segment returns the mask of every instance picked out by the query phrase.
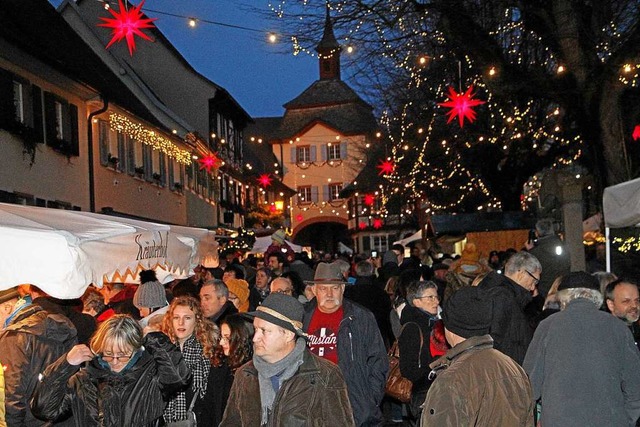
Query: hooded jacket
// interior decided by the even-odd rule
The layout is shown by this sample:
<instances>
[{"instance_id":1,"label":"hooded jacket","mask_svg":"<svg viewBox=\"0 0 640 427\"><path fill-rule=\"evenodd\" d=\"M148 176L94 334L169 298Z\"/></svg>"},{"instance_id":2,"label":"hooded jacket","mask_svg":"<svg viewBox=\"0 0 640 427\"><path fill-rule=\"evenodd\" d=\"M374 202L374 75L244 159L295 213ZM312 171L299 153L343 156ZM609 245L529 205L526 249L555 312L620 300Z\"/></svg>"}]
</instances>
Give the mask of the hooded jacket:
<instances>
[{"instance_id":1,"label":"hooded jacket","mask_svg":"<svg viewBox=\"0 0 640 427\"><path fill-rule=\"evenodd\" d=\"M337 334L338 364L346 382L349 398L357 426L377 426L382 424L382 413L379 406L384 396L384 392L389 366L389 362L385 347L374 317L370 311L359 305L352 302L345 298L342 303L344 314ZM318 306L315 298L305 305L305 312L303 320L303 330L307 332L314 312Z\"/></svg>"},{"instance_id":2,"label":"hooded jacket","mask_svg":"<svg viewBox=\"0 0 640 427\"><path fill-rule=\"evenodd\" d=\"M47 312L37 305L32 304L24 307L15 315L8 326L0 332L0 363L6 367L4 372L5 380L5 400L7 425L12 427L35 426L45 426L45 422L35 418L29 407L29 401L38 381L38 375L50 364L76 344L76 330L72 323L64 316Z\"/></svg>"},{"instance_id":3,"label":"hooded jacket","mask_svg":"<svg viewBox=\"0 0 640 427\"><path fill-rule=\"evenodd\" d=\"M427 394L421 417L421 427L460 426L482 426L527 427L533 425L533 404L531 387L525 371L510 358L492 348L494 340L488 335L472 337L458 344L429 366L438 374Z\"/></svg>"},{"instance_id":4,"label":"hooded jacket","mask_svg":"<svg viewBox=\"0 0 640 427\"><path fill-rule=\"evenodd\" d=\"M318 427L322 426L333 427L354 427L353 416L344 380L338 368L332 363L312 354L309 350L305 349L303 356L303 362L294 376L283 382L274 400L273 411L268 423L267 427ZM261 425L261 405L258 372L251 360L237 370L225 412L220 427L256 427Z\"/></svg>"},{"instance_id":5,"label":"hooded jacket","mask_svg":"<svg viewBox=\"0 0 640 427\"><path fill-rule=\"evenodd\" d=\"M522 366L527 349L533 336L533 330L525 312L525 307L532 301L532 294L509 278L495 272L490 272L481 282L478 287L487 291L493 303L493 315L489 333L494 341L494 348L509 356Z\"/></svg>"},{"instance_id":6,"label":"hooded jacket","mask_svg":"<svg viewBox=\"0 0 640 427\"><path fill-rule=\"evenodd\" d=\"M158 332L151 332L145 336L144 349L140 357L133 366L119 373L114 372L104 367L94 357L85 367L75 366L68 363L65 354L45 370L33 396L31 407L34 413L44 419L55 419L61 414L72 410L76 427L113 427L134 426L138 427L153 426L156 420L162 416L166 401L171 395L188 386L191 380L191 374L178 348L171 343L168 337Z\"/></svg>"}]
</instances>

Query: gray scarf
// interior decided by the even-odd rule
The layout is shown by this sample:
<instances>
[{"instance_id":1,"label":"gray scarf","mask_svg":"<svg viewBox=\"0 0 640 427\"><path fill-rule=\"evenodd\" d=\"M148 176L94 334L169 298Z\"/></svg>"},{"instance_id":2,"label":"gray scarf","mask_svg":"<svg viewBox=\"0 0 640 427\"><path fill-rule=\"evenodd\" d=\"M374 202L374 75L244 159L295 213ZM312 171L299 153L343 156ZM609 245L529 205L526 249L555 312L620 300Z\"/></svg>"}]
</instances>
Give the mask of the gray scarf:
<instances>
[{"instance_id":1,"label":"gray scarf","mask_svg":"<svg viewBox=\"0 0 640 427\"><path fill-rule=\"evenodd\" d=\"M262 412L261 425L266 425L268 421L277 392L283 383L290 378L297 372L298 368L303 362L303 357L306 346L306 342L304 338L298 338L292 352L279 361L274 363L269 363L254 354L253 359L254 365L258 372ZM278 377L273 379L278 385L278 390L275 390L272 381L272 377Z\"/></svg>"}]
</instances>

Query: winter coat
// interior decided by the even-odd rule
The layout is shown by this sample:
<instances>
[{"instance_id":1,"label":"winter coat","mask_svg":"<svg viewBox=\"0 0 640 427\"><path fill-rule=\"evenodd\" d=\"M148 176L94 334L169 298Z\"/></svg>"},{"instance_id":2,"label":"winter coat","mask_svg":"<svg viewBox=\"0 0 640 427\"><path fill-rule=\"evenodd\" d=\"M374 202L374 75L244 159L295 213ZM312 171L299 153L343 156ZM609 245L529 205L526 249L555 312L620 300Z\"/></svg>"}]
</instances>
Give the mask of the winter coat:
<instances>
[{"instance_id":1,"label":"winter coat","mask_svg":"<svg viewBox=\"0 0 640 427\"><path fill-rule=\"evenodd\" d=\"M219 327L226 317L230 315L238 313L238 310L229 299L221 308L217 313L210 317L208 319Z\"/></svg>"},{"instance_id":2,"label":"winter coat","mask_svg":"<svg viewBox=\"0 0 640 427\"><path fill-rule=\"evenodd\" d=\"M601 311L589 300L581 298L569 302L564 310L551 316L540 323L535 333L523 365L531 380L534 400L542 399L541 421L543 426L633 426L640 415L640 354L625 323L612 315Z\"/></svg>"},{"instance_id":3,"label":"winter coat","mask_svg":"<svg viewBox=\"0 0 640 427\"><path fill-rule=\"evenodd\" d=\"M345 290L344 297L363 306L372 311L386 347L388 349L394 340L393 332L391 326L389 315L392 309L391 301L388 294L374 284L373 276L368 277L358 276L356 280L355 284L351 286L346 286Z\"/></svg>"},{"instance_id":4,"label":"winter coat","mask_svg":"<svg viewBox=\"0 0 640 427\"><path fill-rule=\"evenodd\" d=\"M5 395L4 388L5 390L4 381L4 370L0 365L0 427L7 427L7 425L5 419Z\"/></svg>"},{"instance_id":5,"label":"winter coat","mask_svg":"<svg viewBox=\"0 0 640 427\"><path fill-rule=\"evenodd\" d=\"M411 406L412 416L416 416L420 411L419 407L424 401L427 392L432 382L428 377L431 370L429 365L433 360L430 350L430 338L432 327L437 319L416 307L408 305L402 310L401 322L404 328L398 340L400 359L400 371L403 376L413 382ZM421 346L421 336L422 338L422 349Z\"/></svg>"},{"instance_id":6,"label":"winter coat","mask_svg":"<svg viewBox=\"0 0 640 427\"><path fill-rule=\"evenodd\" d=\"M344 312L337 336L338 364L345 380L354 417L357 426L378 426L382 424L382 413L379 406L384 396L385 385L389 367L389 361L383 341L372 313L363 307L344 298L342 304ZM307 331L318 302L314 299L305 305L305 312L303 320L303 330Z\"/></svg>"},{"instance_id":7,"label":"winter coat","mask_svg":"<svg viewBox=\"0 0 640 427\"><path fill-rule=\"evenodd\" d=\"M87 344L97 327L95 318L88 314L82 312L82 302L80 299L72 300L62 300L47 296L45 297L39 297L34 299L32 303L40 306L49 313L54 313L62 315L69 319L76 329L77 333L77 341L81 344Z\"/></svg>"},{"instance_id":8,"label":"winter coat","mask_svg":"<svg viewBox=\"0 0 640 427\"><path fill-rule=\"evenodd\" d=\"M29 408L29 401L38 382L38 374L43 371L47 366L69 350L76 344L76 330L71 322L65 316L49 313L37 305L32 304L24 307L19 311L8 326L0 332L0 364L4 365L6 420L8 426L15 427L47 425L44 421L36 419Z\"/></svg>"},{"instance_id":9,"label":"winter coat","mask_svg":"<svg viewBox=\"0 0 640 427\"><path fill-rule=\"evenodd\" d=\"M470 337L452 348L443 356L432 363L431 367L437 375L428 392L421 418L421 427L462 426L528 427L533 426L533 403L530 383L524 370L510 358L493 348L493 341L490 335Z\"/></svg>"},{"instance_id":10,"label":"winter coat","mask_svg":"<svg viewBox=\"0 0 640 427\"><path fill-rule=\"evenodd\" d=\"M156 420L162 416L166 401L175 393L187 387L191 380L191 374L179 350L163 333L151 332L145 336L144 349L141 356L132 367L120 373L116 373L101 365L98 359L93 359L84 367L70 365L66 359L66 354L62 356L45 370L42 378L35 391L31 404L32 411L43 419L55 419L59 414L72 410L76 427L113 427L134 426L138 427L153 426Z\"/></svg>"},{"instance_id":11,"label":"winter coat","mask_svg":"<svg viewBox=\"0 0 640 427\"><path fill-rule=\"evenodd\" d=\"M199 424L202 420L204 426L218 426L221 421L229 398L229 394L234 380L234 374L225 360L220 366L212 366L210 370L207 385L207 390L204 398L198 401L194 407Z\"/></svg>"},{"instance_id":12,"label":"winter coat","mask_svg":"<svg viewBox=\"0 0 640 427\"><path fill-rule=\"evenodd\" d=\"M532 294L512 280L505 276L491 271L480 283L478 287L487 291L493 303L493 315L489 333L494 341L494 348L509 356L521 365L533 335L533 330L530 322L525 313L525 308L532 299Z\"/></svg>"},{"instance_id":13,"label":"winter coat","mask_svg":"<svg viewBox=\"0 0 640 427\"><path fill-rule=\"evenodd\" d=\"M338 368L332 363L312 354L308 349L303 352L303 362L294 376L283 382L275 397L272 414L267 427L338 427L349 427L354 426L353 416L344 380ZM261 405L258 372L251 360L237 370L223 419L219 427L259 427L261 423Z\"/></svg>"},{"instance_id":14,"label":"winter coat","mask_svg":"<svg viewBox=\"0 0 640 427\"><path fill-rule=\"evenodd\" d=\"M535 256L543 267L540 276L540 280L537 286L542 296L545 297L554 281L559 276L568 275L571 271L571 262L569 253L567 248L557 235L549 235L538 238L536 242L536 246L528 252ZM557 249L559 246L560 250Z\"/></svg>"}]
</instances>

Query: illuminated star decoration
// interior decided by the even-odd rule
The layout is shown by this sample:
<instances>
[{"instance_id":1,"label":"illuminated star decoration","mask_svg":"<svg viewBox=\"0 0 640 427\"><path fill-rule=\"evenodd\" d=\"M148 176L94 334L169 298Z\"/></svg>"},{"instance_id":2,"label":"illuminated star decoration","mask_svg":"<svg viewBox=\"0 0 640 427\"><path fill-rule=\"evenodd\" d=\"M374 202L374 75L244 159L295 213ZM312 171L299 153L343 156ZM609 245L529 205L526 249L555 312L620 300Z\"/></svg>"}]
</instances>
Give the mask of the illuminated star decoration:
<instances>
[{"instance_id":1,"label":"illuminated star decoration","mask_svg":"<svg viewBox=\"0 0 640 427\"><path fill-rule=\"evenodd\" d=\"M297 215L296 216L296 221L300 222L304 219L303 215L299 214Z\"/></svg>"},{"instance_id":2,"label":"illuminated star decoration","mask_svg":"<svg viewBox=\"0 0 640 427\"><path fill-rule=\"evenodd\" d=\"M473 84L464 93L459 94L451 87L449 87L448 101L438 104L438 105L452 109L448 112L448 118L447 123L450 123L457 115L461 129L464 125L464 121L465 117L471 124L476 118L476 113L472 108L485 103L485 101L473 99Z\"/></svg>"},{"instance_id":3,"label":"illuminated star decoration","mask_svg":"<svg viewBox=\"0 0 640 427\"><path fill-rule=\"evenodd\" d=\"M257 180L260 186L261 186L264 188L268 187L271 184L272 180L272 179L269 174L262 174L264 175L260 175L260 176Z\"/></svg>"},{"instance_id":4,"label":"illuminated star decoration","mask_svg":"<svg viewBox=\"0 0 640 427\"><path fill-rule=\"evenodd\" d=\"M640 125L636 125L633 131L632 137L634 141L638 140L640 137Z\"/></svg>"},{"instance_id":5,"label":"illuminated star decoration","mask_svg":"<svg viewBox=\"0 0 640 427\"><path fill-rule=\"evenodd\" d=\"M393 173L395 169L395 165L392 161L388 160L387 160L380 162L380 164L376 167L380 170L379 175L389 175Z\"/></svg>"},{"instance_id":6,"label":"illuminated star decoration","mask_svg":"<svg viewBox=\"0 0 640 427\"><path fill-rule=\"evenodd\" d=\"M360 222L358 225L359 229L362 230L363 230L367 228L367 224L364 222Z\"/></svg>"},{"instance_id":7,"label":"illuminated star decoration","mask_svg":"<svg viewBox=\"0 0 640 427\"><path fill-rule=\"evenodd\" d=\"M208 171L206 172L211 172L211 169L217 169L219 166L221 162L220 157L219 159L215 153L206 156L201 159L197 160L200 164L200 170L205 169Z\"/></svg>"},{"instance_id":8,"label":"illuminated star decoration","mask_svg":"<svg viewBox=\"0 0 640 427\"><path fill-rule=\"evenodd\" d=\"M142 18L141 8L144 4L144 0L136 7L132 7L128 10L123 4L122 0L119 0L119 13L110 8L108 9L114 18L108 18L100 17L104 22L97 26L112 28L112 40L106 45L107 50L111 45L124 39L126 40L130 54L133 57L133 52L136 48L134 36L136 35L151 42L151 38L141 31L141 29L150 28L154 28L151 23L157 18Z\"/></svg>"},{"instance_id":9,"label":"illuminated star decoration","mask_svg":"<svg viewBox=\"0 0 640 427\"><path fill-rule=\"evenodd\" d=\"M375 196L371 194L366 194L364 197L364 202L367 206L371 206L373 205L375 200Z\"/></svg>"},{"instance_id":10,"label":"illuminated star decoration","mask_svg":"<svg viewBox=\"0 0 640 427\"><path fill-rule=\"evenodd\" d=\"M373 220L373 228L376 229L380 229L383 225L383 220L379 218L377 218Z\"/></svg>"}]
</instances>

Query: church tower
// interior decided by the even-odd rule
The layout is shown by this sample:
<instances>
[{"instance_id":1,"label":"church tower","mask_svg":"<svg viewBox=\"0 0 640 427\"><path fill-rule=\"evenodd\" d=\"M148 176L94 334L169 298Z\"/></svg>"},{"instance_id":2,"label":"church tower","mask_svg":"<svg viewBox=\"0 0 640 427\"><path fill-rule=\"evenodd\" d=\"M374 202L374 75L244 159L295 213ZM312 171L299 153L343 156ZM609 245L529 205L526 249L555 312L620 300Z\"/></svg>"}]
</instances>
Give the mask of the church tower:
<instances>
[{"instance_id":1,"label":"church tower","mask_svg":"<svg viewBox=\"0 0 640 427\"><path fill-rule=\"evenodd\" d=\"M327 4L326 13L326 17L323 36L320 42L315 49L318 53L320 77L321 80L332 79L340 79L340 54L342 49L334 34L329 11L329 7Z\"/></svg>"}]
</instances>

